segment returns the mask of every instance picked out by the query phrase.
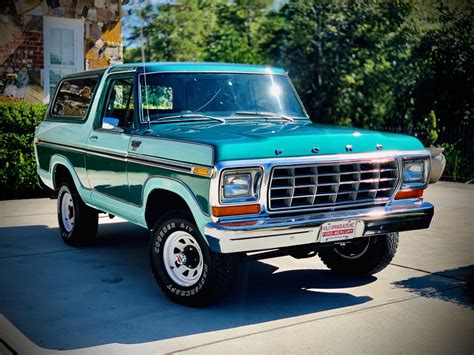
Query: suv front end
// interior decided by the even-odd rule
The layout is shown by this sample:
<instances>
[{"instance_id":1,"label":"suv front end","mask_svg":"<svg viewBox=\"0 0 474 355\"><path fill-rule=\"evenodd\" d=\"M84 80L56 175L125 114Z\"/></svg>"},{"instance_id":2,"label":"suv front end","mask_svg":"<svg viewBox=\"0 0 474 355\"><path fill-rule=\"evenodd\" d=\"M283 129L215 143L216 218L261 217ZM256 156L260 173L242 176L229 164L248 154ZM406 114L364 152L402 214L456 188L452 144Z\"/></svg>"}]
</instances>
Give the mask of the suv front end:
<instances>
[{"instance_id":1,"label":"suv front end","mask_svg":"<svg viewBox=\"0 0 474 355\"><path fill-rule=\"evenodd\" d=\"M212 221L205 226L206 237L212 250L221 253L233 253L263 251L303 246L316 249L321 245L321 227L327 223L343 221L354 221L354 238L329 241L328 244L353 242L359 238L376 236L396 232L428 228L435 208L429 203L423 201L423 190L428 186L430 166L430 155L426 150L415 151L395 151L330 155L288 158L278 158L222 162L216 165L216 171L211 182L211 201Z\"/></svg>"}]
</instances>

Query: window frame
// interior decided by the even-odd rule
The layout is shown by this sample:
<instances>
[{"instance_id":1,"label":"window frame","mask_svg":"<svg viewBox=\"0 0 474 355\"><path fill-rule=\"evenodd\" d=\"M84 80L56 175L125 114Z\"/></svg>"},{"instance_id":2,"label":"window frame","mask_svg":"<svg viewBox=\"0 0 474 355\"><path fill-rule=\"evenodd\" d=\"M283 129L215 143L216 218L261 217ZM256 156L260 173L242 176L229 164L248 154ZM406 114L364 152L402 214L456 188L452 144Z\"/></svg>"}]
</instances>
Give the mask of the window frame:
<instances>
[{"instance_id":1,"label":"window frame","mask_svg":"<svg viewBox=\"0 0 474 355\"><path fill-rule=\"evenodd\" d=\"M112 81L123 79L131 79L133 87L132 88L133 95L132 124L127 127L119 127L126 133L135 130L137 126L137 83L136 74L134 71L132 72L113 73L106 76L105 80L99 100L99 107L94 118L93 126L93 130L96 131L112 133L117 133L116 131L104 129L102 127L102 122L108 101Z\"/></svg>"},{"instance_id":2,"label":"window frame","mask_svg":"<svg viewBox=\"0 0 474 355\"><path fill-rule=\"evenodd\" d=\"M310 119L305 107L293 83L287 73L259 72L255 72L218 70L216 71L208 70L204 71L194 70L188 70L178 71L174 70L170 71L162 70L164 71L153 71L147 72L144 70L136 73L136 91L138 95L136 99L141 103L142 102L141 89L141 76L147 77L147 75L160 74L238 74L261 75L267 75L282 76L287 78L290 88L293 94L294 95L303 115L300 117L294 119L296 120L308 120ZM148 126L149 122L145 119L145 115L143 113L143 109L139 108L137 115L137 126Z\"/></svg>"},{"instance_id":3,"label":"window frame","mask_svg":"<svg viewBox=\"0 0 474 355\"><path fill-rule=\"evenodd\" d=\"M81 123L85 123L88 118L90 113L91 107L95 99L96 93L101 80L101 77L98 75L83 75L85 76L67 78L69 77L62 78L58 83L55 89L55 93L53 99L50 103L48 110L48 115L46 120L53 120L56 122ZM91 99L86 112L83 117L75 116L62 116L53 114L53 108L55 104L59 90L64 82L69 81L80 80L84 79L96 79L96 84L92 93Z\"/></svg>"}]
</instances>

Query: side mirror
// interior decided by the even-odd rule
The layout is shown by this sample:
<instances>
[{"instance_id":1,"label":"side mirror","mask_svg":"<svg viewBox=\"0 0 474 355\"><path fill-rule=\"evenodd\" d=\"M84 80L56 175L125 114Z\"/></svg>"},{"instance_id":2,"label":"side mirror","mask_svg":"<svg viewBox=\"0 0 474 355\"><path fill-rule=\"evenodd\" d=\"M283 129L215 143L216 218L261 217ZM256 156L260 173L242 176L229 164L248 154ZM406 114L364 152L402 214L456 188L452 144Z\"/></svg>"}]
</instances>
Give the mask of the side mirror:
<instances>
[{"instance_id":1,"label":"side mirror","mask_svg":"<svg viewBox=\"0 0 474 355\"><path fill-rule=\"evenodd\" d=\"M102 129L107 130L109 130L119 132L123 132L123 129L119 127L119 119L111 117L104 117L102 123Z\"/></svg>"}]
</instances>

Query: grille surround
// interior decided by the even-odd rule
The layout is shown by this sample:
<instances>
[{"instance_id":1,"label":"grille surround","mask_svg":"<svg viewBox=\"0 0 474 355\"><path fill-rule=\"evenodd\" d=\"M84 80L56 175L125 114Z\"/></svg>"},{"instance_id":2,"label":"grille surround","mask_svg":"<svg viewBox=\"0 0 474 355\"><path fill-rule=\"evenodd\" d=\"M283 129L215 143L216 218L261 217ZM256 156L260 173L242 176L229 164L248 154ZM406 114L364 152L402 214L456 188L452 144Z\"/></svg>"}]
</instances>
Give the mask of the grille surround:
<instances>
[{"instance_id":1,"label":"grille surround","mask_svg":"<svg viewBox=\"0 0 474 355\"><path fill-rule=\"evenodd\" d=\"M346 160L289 165L276 165L272 167L268 184L267 204L269 212L290 212L304 210L327 210L347 208L363 205L376 205L388 203L393 197L400 186L401 180L399 159L394 156L374 159L362 160Z\"/></svg>"}]
</instances>

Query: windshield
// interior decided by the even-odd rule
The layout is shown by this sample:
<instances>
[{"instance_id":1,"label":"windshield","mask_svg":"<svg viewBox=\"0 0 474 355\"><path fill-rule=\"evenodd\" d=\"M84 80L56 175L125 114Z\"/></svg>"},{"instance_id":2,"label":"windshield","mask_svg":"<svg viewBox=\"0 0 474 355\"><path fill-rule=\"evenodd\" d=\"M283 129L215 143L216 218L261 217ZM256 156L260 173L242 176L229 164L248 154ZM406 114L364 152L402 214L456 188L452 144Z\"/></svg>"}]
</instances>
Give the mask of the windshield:
<instances>
[{"instance_id":1,"label":"windshield","mask_svg":"<svg viewBox=\"0 0 474 355\"><path fill-rule=\"evenodd\" d=\"M184 115L189 118L193 114L252 119L263 118L260 113L281 115L296 118L307 118L286 75L260 74L220 73L154 73L140 76L143 119L157 120L172 116Z\"/></svg>"}]
</instances>

